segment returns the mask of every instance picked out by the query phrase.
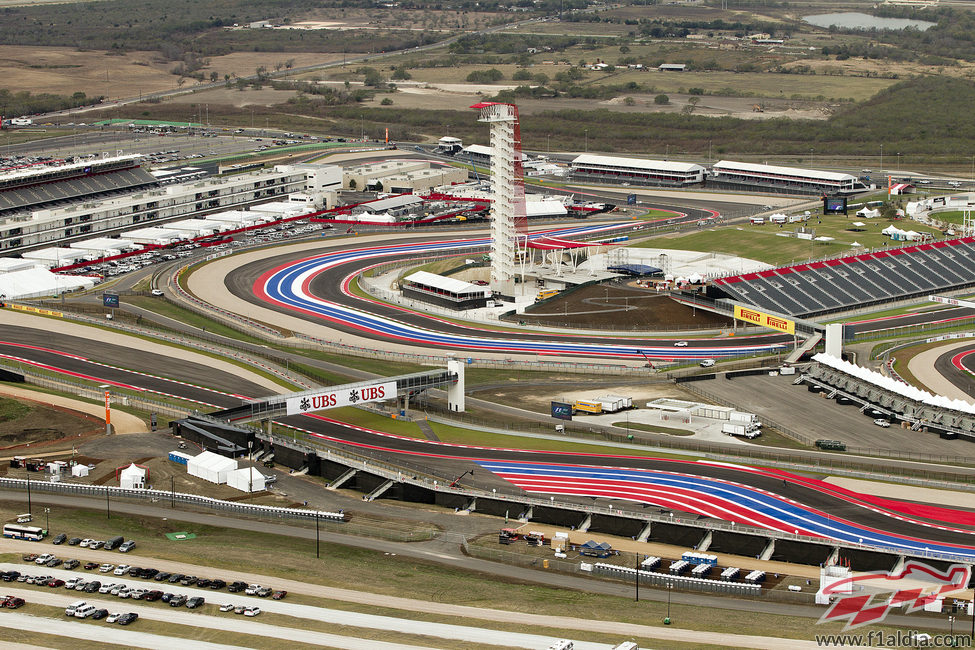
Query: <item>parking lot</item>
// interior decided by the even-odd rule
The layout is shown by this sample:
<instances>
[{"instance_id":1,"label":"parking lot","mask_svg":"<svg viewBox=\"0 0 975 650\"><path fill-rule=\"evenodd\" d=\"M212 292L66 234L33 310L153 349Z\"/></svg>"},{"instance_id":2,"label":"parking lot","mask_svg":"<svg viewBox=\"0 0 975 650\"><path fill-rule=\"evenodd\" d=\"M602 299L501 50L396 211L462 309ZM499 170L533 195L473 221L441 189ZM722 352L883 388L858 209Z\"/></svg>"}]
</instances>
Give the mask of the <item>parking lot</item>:
<instances>
[{"instance_id":1,"label":"parking lot","mask_svg":"<svg viewBox=\"0 0 975 650\"><path fill-rule=\"evenodd\" d=\"M819 393L809 392L805 385L792 385L797 375L784 375L770 376L766 374L728 380L719 375L717 379L695 383L702 389L743 410L755 413L763 420L773 420L812 439L830 439L844 442L851 448L896 450L894 451L948 456L955 458L962 456L975 456L975 445L961 440L942 440L937 434L903 429L896 423L887 429L874 424L875 416L860 412L857 405L841 405Z\"/></svg>"}]
</instances>

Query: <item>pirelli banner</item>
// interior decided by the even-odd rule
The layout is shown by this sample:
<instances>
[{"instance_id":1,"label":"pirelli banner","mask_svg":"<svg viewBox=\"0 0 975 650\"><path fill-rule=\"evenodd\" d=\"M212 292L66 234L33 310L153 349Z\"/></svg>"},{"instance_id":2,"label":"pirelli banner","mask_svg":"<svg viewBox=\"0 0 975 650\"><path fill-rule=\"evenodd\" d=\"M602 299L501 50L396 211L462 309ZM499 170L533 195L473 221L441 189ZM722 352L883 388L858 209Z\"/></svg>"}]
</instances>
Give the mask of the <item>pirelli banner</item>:
<instances>
[{"instance_id":1,"label":"pirelli banner","mask_svg":"<svg viewBox=\"0 0 975 650\"><path fill-rule=\"evenodd\" d=\"M755 309L741 307L736 305L734 308L734 318L756 325L788 333L795 334L795 321L765 313Z\"/></svg>"}]
</instances>

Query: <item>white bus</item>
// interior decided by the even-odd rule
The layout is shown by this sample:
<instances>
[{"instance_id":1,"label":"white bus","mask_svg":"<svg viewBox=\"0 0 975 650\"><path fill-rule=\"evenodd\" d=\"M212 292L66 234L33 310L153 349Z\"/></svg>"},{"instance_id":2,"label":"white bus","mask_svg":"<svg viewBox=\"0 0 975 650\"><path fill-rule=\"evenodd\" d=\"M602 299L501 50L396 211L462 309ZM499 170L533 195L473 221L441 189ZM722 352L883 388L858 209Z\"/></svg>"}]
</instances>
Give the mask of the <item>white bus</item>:
<instances>
[{"instance_id":1,"label":"white bus","mask_svg":"<svg viewBox=\"0 0 975 650\"><path fill-rule=\"evenodd\" d=\"M32 526L28 526L20 524L4 524L2 532L3 537L33 541L40 541L46 536L47 531L41 528Z\"/></svg>"}]
</instances>

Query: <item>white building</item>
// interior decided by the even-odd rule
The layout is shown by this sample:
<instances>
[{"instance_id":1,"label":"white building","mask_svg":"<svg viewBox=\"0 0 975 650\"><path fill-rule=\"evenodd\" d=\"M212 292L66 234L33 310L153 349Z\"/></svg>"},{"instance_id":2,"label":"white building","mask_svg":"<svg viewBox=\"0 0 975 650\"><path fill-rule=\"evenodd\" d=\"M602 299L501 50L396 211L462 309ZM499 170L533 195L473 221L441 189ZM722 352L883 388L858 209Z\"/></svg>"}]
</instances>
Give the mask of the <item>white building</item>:
<instances>
[{"instance_id":1,"label":"white building","mask_svg":"<svg viewBox=\"0 0 975 650\"><path fill-rule=\"evenodd\" d=\"M630 183L644 185L682 186L703 183L705 175L704 166L692 163L583 154L575 158L571 164L571 172L574 179L601 182Z\"/></svg>"},{"instance_id":2,"label":"white building","mask_svg":"<svg viewBox=\"0 0 975 650\"><path fill-rule=\"evenodd\" d=\"M194 215L218 209L240 206L308 190L309 177L313 186L327 186L334 173L328 170L319 173L307 165L280 165L271 169L218 178L209 178L193 183L177 184L110 199L75 203L61 207L47 208L0 220L0 251L7 252L31 247L48 242L57 242L91 233L121 230L139 224L159 223L177 217Z\"/></svg>"}]
</instances>

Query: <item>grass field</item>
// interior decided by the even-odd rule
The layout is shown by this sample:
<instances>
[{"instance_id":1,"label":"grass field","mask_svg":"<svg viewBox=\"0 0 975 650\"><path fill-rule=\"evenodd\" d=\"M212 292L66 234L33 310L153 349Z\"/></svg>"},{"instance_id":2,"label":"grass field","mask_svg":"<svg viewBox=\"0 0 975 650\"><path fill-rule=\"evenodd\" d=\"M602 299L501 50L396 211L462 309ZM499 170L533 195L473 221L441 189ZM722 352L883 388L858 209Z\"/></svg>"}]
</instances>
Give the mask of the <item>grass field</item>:
<instances>
[{"instance_id":1,"label":"grass field","mask_svg":"<svg viewBox=\"0 0 975 650\"><path fill-rule=\"evenodd\" d=\"M644 600L635 605L632 600L503 579L414 559L324 542L321 561L314 559L314 540L299 540L245 530L227 529L180 521L178 511L168 520L137 516L117 517L107 521L103 513L52 506L52 530L104 538L118 533L139 541L139 546L126 558L150 566L152 557L212 566L225 580L242 567L312 584L354 589L380 594L479 607L653 625L660 625L668 606L666 602ZM816 625L816 619L714 608L701 617L699 607L673 603L670 608L675 628L802 639L812 638L814 634L837 632L839 625ZM459 623L452 617L362 605L306 596L301 603L415 619ZM526 629L522 626L471 619L468 625L545 634L546 630ZM180 530L196 533L196 539L176 543L165 540L163 533ZM641 646L659 648L701 647L690 644L643 640ZM0 514L8 519L22 510L22 503L0 502ZM572 631L571 637L608 643L604 635ZM17 562L19 558L7 555L1 559ZM39 544L38 549L49 550L49 545ZM275 622L289 624L285 616Z\"/></svg>"},{"instance_id":2,"label":"grass field","mask_svg":"<svg viewBox=\"0 0 975 650\"><path fill-rule=\"evenodd\" d=\"M852 242L858 242L866 248L880 247L889 241L891 246L898 245L879 232L891 223L886 220L866 220L866 224L861 230L855 230L851 223L858 220L856 216L831 215L822 217L819 221L814 215L806 225L815 230L815 236L832 236L836 241L823 242L778 236L779 233L791 232L792 226L787 224L781 227L770 224L762 226L732 226L702 231L682 236L652 238L633 245L637 247L673 249L726 253L775 265L782 265L807 261L843 253L855 254L865 250L851 247ZM937 230L914 222L905 223L895 222L903 229L940 234Z\"/></svg>"}]
</instances>

